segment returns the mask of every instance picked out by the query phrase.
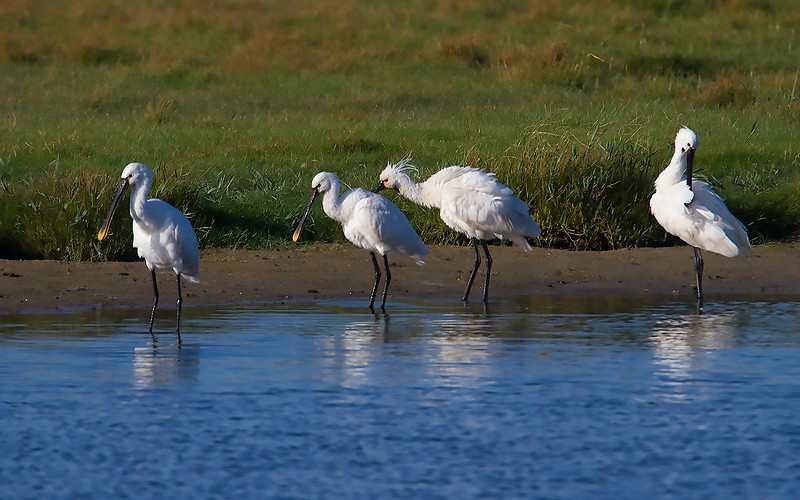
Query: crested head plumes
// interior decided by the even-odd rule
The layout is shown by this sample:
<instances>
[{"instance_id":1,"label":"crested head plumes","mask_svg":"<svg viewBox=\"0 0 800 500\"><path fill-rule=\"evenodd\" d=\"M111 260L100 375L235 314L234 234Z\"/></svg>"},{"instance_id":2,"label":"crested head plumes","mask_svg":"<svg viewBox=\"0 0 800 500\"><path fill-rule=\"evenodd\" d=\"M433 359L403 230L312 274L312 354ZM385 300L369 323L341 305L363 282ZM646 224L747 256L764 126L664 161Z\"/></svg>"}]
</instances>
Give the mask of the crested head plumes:
<instances>
[{"instance_id":1,"label":"crested head plumes","mask_svg":"<svg viewBox=\"0 0 800 500\"><path fill-rule=\"evenodd\" d=\"M391 164L391 162L387 161L387 168L393 166L400 171L412 171L417 172L417 168L410 164L411 156L409 155L394 165Z\"/></svg>"},{"instance_id":2,"label":"crested head plumes","mask_svg":"<svg viewBox=\"0 0 800 500\"><path fill-rule=\"evenodd\" d=\"M408 172L418 172L417 168L410 164L411 159L410 155L396 164L392 164L391 162L387 162L387 166L380 174L379 178L383 183L383 187L396 190L398 187L398 182L400 178L405 177L410 178Z\"/></svg>"},{"instance_id":3,"label":"crested head plumes","mask_svg":"<svg viewBox=\"0 0 800 500\"><path fill-rule=\"evenodd\" d=\"M698 138L695 132L684 126L678 132L675 139L675 148L677 153L679 151L684 152L690 149L697 149L698 143Z\"/></svg>"}]
</instances>

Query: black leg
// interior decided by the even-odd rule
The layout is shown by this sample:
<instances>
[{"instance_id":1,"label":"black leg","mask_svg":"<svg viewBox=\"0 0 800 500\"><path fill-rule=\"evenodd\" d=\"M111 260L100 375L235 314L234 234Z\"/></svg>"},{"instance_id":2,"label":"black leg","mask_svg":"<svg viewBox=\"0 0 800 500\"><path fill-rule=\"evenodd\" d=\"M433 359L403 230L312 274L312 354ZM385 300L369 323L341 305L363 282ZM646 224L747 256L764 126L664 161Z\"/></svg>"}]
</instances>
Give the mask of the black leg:
<instances>
[{"instance_id":1,"label":"black leg","mask_svg":"<svg viewBox=\"0 0 800 500\"><path fill-rule=\"evenodd\" d=\"M155 268L151 271L152 275L153 289L154 297L153 306L150 319L149 327L149 331L152 335L152 331L155 313L159 298L159 294L157 285Z\"/></svg>"},{"instance_id":2,"label":"black leg","mask_svg":"<svg viewBox=\"0 0 800 500\"><path fill-rule=\"evenodd\" d=\"M472 284L481 262L478 245L477 239L472 238L472 242L475 250L475 258L474 267L469 279L462 301L468 302L468 298Z\"/></svg>"},{"instance_id":3,"label":"black leg","mask_svg":"<svg viewBox=\"0 0 800 500\"><path fill-rule=\"evenodd\" d=\"M375 282L373 288L369 305L369 309L374 313L374 302L376 295L379 281L381 276L381 272L374 252L370 252L370 253L374 267L375 278Z\"/></svg>"},{"instance_id":4,"label":"black leg","mask_svg":"<svg viewBox=\"0 0 800 500\"><path fill-rule=\"evenodd\" d=\"M701 312L703 308L702 285L702 277L704 266L704 264L700 248L694 247L695 266L697 285L697 308L698 312Z\"/></svg>"},{"instance_id":5,"label":"black leg","mask_svg":"<svg viewBox=\"0 0 800 500\"><path fill-rule=\"evenodd\" d=\"M385 311L385 302L390 281L391 281L391 274L389 268L387 257L386 255L383 255L384 265L386 277L385 282L382 298L381 307L381 311ZM376 285L377 287L377 282Z\"/></svg>"},{"instance_id":6,"label":"black leg","mask_svg":"<svg viewBox=\"0 0 800 500\"><path fill-rule=\"evenodd\" d=\"M492 258L489 252L488 246L485 240L481 241L483 248L487 260L486 265L486 272L484 288L483 299L483 303L486 304L488 303L488 297L489 283L491 272L492 262Z\"/></svg>"},{"instance_id":7,"label":"black leg","mask_svg":"<svg viewBox=\"0 0 800 500\"><path fill-rule=\"evenodd\" d=\"M177 286L178 290L177 311L177 338L179 343L181 342L180 331L180 323L182 304L181 278L181 274L177 274Z\"/></svg>"}]
</instances>

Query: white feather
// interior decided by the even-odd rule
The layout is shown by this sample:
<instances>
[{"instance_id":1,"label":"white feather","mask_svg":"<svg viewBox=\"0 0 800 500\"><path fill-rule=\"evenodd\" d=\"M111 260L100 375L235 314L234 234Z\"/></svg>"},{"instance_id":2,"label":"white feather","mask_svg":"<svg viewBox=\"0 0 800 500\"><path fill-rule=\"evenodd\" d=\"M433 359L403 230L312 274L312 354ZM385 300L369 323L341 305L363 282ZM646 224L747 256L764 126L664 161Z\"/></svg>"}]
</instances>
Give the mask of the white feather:
<instances>
[{"instance_id":1,"label":"white feather","mask_svg":"<svg viewBox=\"0 0 800 500\"><path fill-rule=\"evenodd\" d=\"M406 160L396 165L390 165L379 175L384 187L397 190L400 194L421 205L440 209L440 218L448 227L469 237L484 240L499 238L507 238L527 250L531 248L525 238L540 236L541 230L539 226L528 213L530 206L514 196L511 189L497 181L494 174L470 167L452 166L442 169L421 183L415 183L407 174Z\"/></svg>"},{"instance_id":2,"label":"white feather","mask_svg":"<svg viewBox=\"0 0 800 500\"><path fill-rule=\"evenodd\" d=\"M316 175L311 186L317 186L322 197L323 209L327 215L341 224L346 238L358 247L383 255L399 254L413 258L420 264L424 264L424 257L428 251L421 239L414 230L403 213L389 200L381 195L358 188L351 189L339 196L340 181L334 173L323 172Z\"/></svg>"},{"instance_id":3,"label":"white feather","mask_svg":"<svg viewBox=\"0 0 800 500\"><path fill-rule=\"evenodd\" d=\"M676 236L691 246L730 257L740 255L745 256L751 249L746 228L736 217L732 215L722 199L711 188L707 183L696 179L692 179L691 190L686 182L687 146L696 147L696 135L689 129L683 127L676 138L675 153L670 163L654 183L656 189L650 200L651 211L659 223L667 232Z\"/></svg>"},{"instance_id":4,"label":"white feather","mask_svg":"<svg viewBox=\"0 0 800 500\"><path fill-rule=\"evenodd\" d=\"M148 270L159 269L170 270L193 282L200 282L199 265L199 247L197 238L190 222L182 212L169 204L157 198L147 199L152 181L152 171L145 165L138 163L131 163L123 171L122 178L128 178L132 190L130 198L130 213L133 220L133 245L137 250L139 256L145 260Z\"/></svg>"}]
</instances>

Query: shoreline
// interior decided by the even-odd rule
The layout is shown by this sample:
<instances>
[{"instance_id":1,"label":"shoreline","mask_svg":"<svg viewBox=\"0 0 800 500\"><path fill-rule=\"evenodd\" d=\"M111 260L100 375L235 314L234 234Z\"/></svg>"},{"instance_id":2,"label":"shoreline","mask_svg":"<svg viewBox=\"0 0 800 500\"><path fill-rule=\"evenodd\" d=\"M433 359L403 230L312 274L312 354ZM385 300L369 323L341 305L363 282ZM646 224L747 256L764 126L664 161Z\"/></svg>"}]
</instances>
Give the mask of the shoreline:
<instances>
[{"instance_id":1,"label":"shoreline","mask_svg":"<svg viewBox=\"0 0 800 500\"><path fill-rule=\"evenodd\" d=\"M354 297L368 302L374 279L372 266L367 251L343 243L305 245L285 250L251 250L209 249L201 251L201 284L183 282L184 307L235 304L253 304L286 301L309 301ZM575 294L695 294L693 258L690 247L640 248L605 251L581 251L535 248L529 252L510 246L489 246L493 259L489 298L520 295ZM77 312L83 310L100 310L106 307L152 307L152 282L144 262L74 262L39 260L0 260L0 314ZM795 243L755 247L748 258L727 258L705 251L704 296L711 302L714 294L751 293L800 294L800 267L796 263L800 249ZM389 257L392 276L387 305L396 297L451 297L460 301L474 261L473 248L466 246L430 246L425 266L417 266L410 258ZM157 272L161 307L172 308L177 297L174 273ZM476 277L471 294L473 302L479 302L484 280L484 261Z\"/></svg>"}]
</instances>

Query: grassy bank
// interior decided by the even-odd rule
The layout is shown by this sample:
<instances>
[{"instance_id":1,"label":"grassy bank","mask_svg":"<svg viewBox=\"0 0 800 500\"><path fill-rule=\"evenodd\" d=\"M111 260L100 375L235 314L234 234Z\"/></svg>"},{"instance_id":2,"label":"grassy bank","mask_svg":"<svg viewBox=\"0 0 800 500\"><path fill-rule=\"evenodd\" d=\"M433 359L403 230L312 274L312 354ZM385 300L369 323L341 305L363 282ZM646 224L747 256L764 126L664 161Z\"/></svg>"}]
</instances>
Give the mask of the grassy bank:
<instances>
[{"instance_id":1,"label":"grassy bank","mask_svg":"<svg viewBox=\"0 0 800 500\"><path fill-rule=\"evenodd\" d=\"M412 154L422 178L449 164L470 164L491 170L529 203L544 232L539 244L578 248L602 248L672 244L649 214L647 203L655 176L671 157L670 142L680 125L690 125L701 137L695 164L746 224L755 243L795 239L800 231L799 71L798 42L800 11L790 0L648 2L478 1L332 2L222 1L211 7L201 1L114 3L86 0L75 2L8 0L0 9L0 100L0 256L75 259L131 259L129 218L117 216L111 237L98 246L95 238L122 169L129 161L144 161L155 170L154 194L188 212L203 246L272 247L289 245L291 231L307 201L310 180L318 170L335 171L349 186L372 186L385 163ZM392 196L428 243L460 241L435 215ZM317 207L303 239L340 241L341 232Z\"/></svg>"}]
</instances>

